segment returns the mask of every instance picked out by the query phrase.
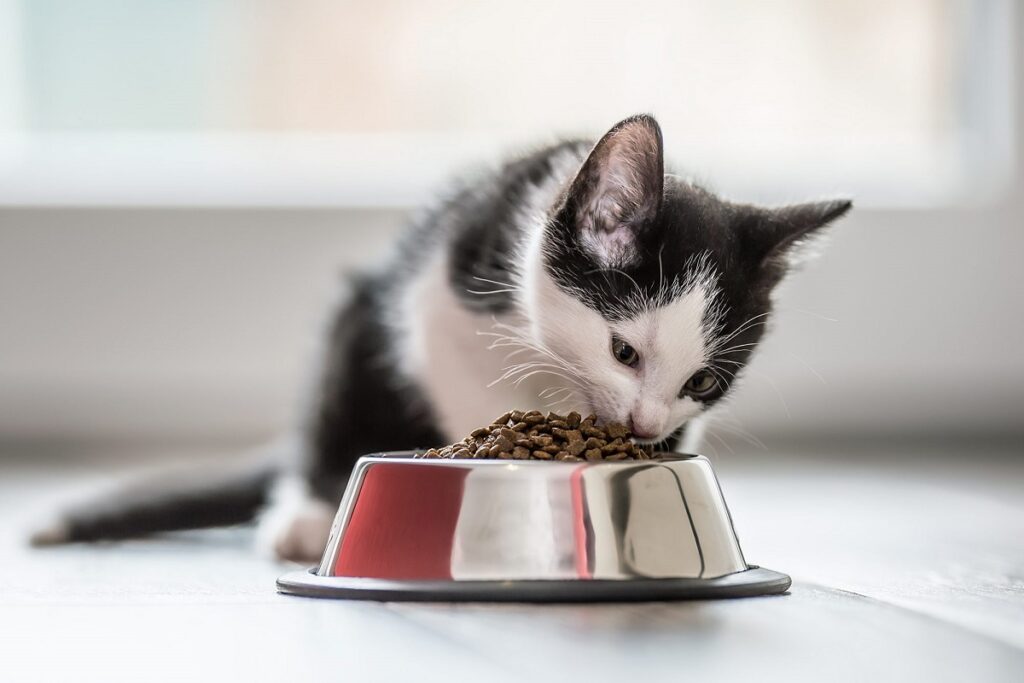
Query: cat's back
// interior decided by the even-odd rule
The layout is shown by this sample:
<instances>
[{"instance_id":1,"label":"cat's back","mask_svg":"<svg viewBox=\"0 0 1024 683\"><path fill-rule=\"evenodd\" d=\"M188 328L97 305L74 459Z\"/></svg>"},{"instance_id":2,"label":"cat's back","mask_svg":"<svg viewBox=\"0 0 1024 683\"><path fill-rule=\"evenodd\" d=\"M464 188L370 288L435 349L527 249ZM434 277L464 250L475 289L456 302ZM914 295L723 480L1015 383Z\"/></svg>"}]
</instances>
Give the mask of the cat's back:
<instances>
[{"instance_id":1,"label":"cat's back","mask_svg":"<svg viewBox=\"0 0 1024 683\"><path fill-rule=\"evenodd\" d=\"M400 239L397 252L398 267L406 271L423 269L432 256L445 256L452 286L468 308L500 313L509 303L508 298L490 296L482 297L469 293L483 289L495 289L494 283L507 283L515 279L516 249L524 232L541 219L578 168L591 146L589 141L567 140L511 158L492 169L467 175L454 182L448 192L431 208L418 217Z\"/></svg>"}]
</instances>

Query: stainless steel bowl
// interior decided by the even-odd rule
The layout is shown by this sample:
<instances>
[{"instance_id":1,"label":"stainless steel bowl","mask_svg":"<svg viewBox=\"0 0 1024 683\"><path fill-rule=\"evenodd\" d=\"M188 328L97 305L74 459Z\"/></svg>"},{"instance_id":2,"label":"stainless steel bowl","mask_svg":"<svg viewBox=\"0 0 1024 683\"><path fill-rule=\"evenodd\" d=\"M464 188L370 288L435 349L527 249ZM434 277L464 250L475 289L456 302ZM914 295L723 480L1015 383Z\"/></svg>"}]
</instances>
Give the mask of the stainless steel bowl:
<instances>
[{"instance_id":1,"label":"stainless steel bowl","mask_svg":"<svg viewBox=\"0 0 1024 683\"><path fill-rule=\"evenodd\" d=\"M363 456L357 463L340 506L319 568L282 576L277 585L280 592L307 596L394 600L586 601L734 597L784 592L790 585L789 576L746 564L722 493L709 461L701 456L668 455L648 461L566 463L541 461L414 459L409 452Z\"/></svg>"}]
</instances>

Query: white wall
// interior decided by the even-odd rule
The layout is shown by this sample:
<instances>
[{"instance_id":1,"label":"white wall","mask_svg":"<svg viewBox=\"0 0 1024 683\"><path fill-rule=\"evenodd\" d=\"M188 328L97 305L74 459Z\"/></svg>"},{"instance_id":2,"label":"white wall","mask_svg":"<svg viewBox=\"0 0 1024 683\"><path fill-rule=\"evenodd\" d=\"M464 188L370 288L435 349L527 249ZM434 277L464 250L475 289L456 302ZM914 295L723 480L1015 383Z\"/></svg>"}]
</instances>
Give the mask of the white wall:
<instances>
[{"instance_id":1,"label":"white wall","mask_svg":"<svg viewBox=\"0 0 1024 683\"><path fill-rule=\"evenodd\" d=\"M259 438L286 425L312 337L333 292L339 269L368 262L383 250L404 218L402 212L325 210L59 209L0 209L0 439ZM1015 434L1024 430L1024 326L1019 258L1024 252L1020 208L1012 201L1000 207L924 212L856 211L839 225L820 259L786 283L777 327L732 405L746 428L758 435L827 433L858 434Z\"/></svg>"}]
</instances>

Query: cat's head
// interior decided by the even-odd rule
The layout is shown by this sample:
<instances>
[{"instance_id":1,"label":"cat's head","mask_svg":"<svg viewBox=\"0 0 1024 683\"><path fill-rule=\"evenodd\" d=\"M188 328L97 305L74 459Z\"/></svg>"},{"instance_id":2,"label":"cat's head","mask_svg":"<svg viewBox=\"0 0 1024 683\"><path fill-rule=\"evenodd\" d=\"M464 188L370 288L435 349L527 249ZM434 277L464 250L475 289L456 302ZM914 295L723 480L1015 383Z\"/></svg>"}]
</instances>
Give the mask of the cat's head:
<instances>
[{"instance_id":1,"label":"cat's head","mask_svg":"<svg viewBox=\"0 0 1024 683\"><path fill-rule=\"evenodd\" d=\"M595 146L548 215L533 252L536 261L526 307L535 339L567 365L575 387L576 408L596 413L602 419L629 423L640 441L661 441L726 395L762 337L771 311L771 293L789 269L795 251L827 224L847 212L852 204L844 199L773 208L732 203L665 172L661 129L651 116L637 116L618 123Z\"/></svg>"}]
</instances>

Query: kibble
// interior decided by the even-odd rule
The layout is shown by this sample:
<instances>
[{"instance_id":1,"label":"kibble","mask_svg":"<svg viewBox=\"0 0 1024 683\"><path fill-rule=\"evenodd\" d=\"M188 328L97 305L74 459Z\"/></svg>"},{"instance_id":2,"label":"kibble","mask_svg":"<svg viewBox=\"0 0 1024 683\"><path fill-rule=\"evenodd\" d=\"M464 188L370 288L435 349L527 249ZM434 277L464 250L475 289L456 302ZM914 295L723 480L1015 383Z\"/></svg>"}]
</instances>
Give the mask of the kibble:
<instances>
[{"instance_id":1,"label":"kibble","mask_svg":"<svg viewBox=\"0 0 1024 683\"><path fill-rule=\"evenodd\" d=\"M433 448L415 456L420 458L479 459L555 460L564 462L646 460L651 457L644 449L631 441L632 434L626 426L616 423L598 425L596 415L582 417L574 411L565 416L550 412L546 416L538 411L524 411L514 410L503 414L490 425L473 430L463 441L440 448Z\"/></svg>"}]
</instances>

